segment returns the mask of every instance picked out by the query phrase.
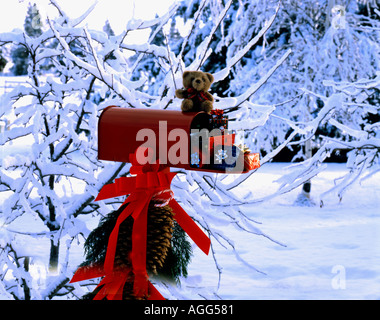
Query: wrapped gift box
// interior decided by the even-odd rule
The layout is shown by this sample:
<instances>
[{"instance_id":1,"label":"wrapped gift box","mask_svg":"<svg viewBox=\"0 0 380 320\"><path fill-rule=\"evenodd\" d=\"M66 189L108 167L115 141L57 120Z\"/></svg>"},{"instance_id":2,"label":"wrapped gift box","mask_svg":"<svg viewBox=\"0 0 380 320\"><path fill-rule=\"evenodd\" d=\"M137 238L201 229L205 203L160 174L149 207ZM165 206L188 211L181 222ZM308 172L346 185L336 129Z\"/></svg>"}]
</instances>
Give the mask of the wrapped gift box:
<instances>
[{"instance_id":1,"label":"wrapped gift box","mask_svg":"<svg viewBox=\"0 0 380 320\"><path fill-rule=\"evenodd\" d=\"M210 167L214 169L221 170L226 170L235 168L237 159L241 153L240 149L234 145L223 145L212 149L211 158L211 162Z\"/></svg>"},{"instance_id":2,"label":"wrapped gift box","mask_svg":"<svg viewBox=\"0 0 380 320\"><path fill-rule=\"evenodd\" d=\"M259 153L244 153L244 171L248 171L259 168L260 166L260 158Z\"/></svg>"},{"instance_id":3,"label":"wrapped gift box","mask_svg":"<svg viewBox=\"0 0 380 320\"><path fill-rule=\"evenodd\" d=\"M223 132L228 129L228 116L224 115L224 111L220 109L212 109L210 113L211 117L210 121L211 129L219 129Z\"/></svg>"}]
</instances>

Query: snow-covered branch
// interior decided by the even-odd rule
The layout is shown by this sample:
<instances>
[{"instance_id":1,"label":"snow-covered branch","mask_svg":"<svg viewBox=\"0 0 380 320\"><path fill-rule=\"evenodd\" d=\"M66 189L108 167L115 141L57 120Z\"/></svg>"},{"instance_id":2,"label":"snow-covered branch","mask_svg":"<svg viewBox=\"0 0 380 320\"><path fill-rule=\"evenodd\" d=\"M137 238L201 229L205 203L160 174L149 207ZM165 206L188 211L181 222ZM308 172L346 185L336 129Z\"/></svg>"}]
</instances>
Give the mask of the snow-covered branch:
<instances>
[{"instance_id":1,"label":"snow-covered branch","mask_svg":"<svg viewBox=\"0 0 380 320\"><path fill-rule=\"evenodd\" d=\"M227 62L227 66L221 70L215 73L214 76L215 82L221 81L225 79L228 75L233 67L240 61L265 34L269 29L272 25L277 15L280 8L280 3L279 3L276 9L275 13L266 24L253 39L252 39L230 59Z\"/></svg>"}]
</instances>

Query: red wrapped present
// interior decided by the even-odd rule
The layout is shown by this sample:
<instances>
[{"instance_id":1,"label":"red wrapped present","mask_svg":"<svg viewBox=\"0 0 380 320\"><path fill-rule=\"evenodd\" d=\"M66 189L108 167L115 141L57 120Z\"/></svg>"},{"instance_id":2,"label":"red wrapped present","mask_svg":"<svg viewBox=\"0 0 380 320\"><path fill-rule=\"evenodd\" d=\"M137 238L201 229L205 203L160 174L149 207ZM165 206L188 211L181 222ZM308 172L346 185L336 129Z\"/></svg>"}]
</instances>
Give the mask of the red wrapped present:
<instances>
[{"instance_id":1,"label":"red wrapped present","mask_svg":"<svg viewBox=\"0 0 380 320\"><path fill-rule=\"evenodd\" d=\"M244 153L244 171L250 171L256 169L260 167L260 158L259 153L250 153L246 152L248 153Z\"/></svg>"}]
</instances>

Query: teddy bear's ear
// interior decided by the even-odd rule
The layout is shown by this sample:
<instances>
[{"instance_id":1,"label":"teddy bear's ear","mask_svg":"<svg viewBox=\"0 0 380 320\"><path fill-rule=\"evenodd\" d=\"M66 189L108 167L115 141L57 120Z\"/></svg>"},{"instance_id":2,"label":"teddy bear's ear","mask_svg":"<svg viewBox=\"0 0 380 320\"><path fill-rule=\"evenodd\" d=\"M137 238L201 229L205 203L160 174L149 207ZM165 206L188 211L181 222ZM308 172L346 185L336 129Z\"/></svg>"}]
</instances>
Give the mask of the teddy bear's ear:
<instances>
[{"instance_id":1,"label":"teddy bear's ear","mask_svg":"<svg viewBox=\"0 0 380 320\"><path fill-rule=\"evenodd\" d=\"M214 80L214 78L212 74L208 73L206 73L206 75L208 78L211 84Z\"/></svg>"},{"instance_id":2,"label":"teddy bear's ear","mask_svg":"<svg viewBox=\"0 0 380 320\"><path fill-rule=\"evenodd\" d=\"M187 77L190 73L190 71L185 71L183 74L183 78Z\"/></svg>"}]
</instances>

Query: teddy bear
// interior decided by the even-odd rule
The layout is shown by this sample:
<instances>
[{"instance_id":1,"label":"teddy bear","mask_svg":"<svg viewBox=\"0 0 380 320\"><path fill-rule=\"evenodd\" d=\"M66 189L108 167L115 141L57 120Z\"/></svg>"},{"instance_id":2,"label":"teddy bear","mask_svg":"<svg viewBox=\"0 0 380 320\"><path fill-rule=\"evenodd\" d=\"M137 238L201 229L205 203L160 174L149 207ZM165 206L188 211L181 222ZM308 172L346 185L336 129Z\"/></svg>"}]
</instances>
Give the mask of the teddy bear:
<instances>
[{"instance_id":1,"label":"teddy bear","mask_svg":"<svg viewBox=\"0 0 380 320\"><path fill-rule=\"evenodd\" d=\"M213 107L213 97L208 91L214 79L212 74L199 71L185 71L183 74L183 85L185 89L177 89L175 92L177 98L183 99L181 106L181 110L184 112L189 112L204 111L209 114Z\"/></svg>"}]
</instances>

